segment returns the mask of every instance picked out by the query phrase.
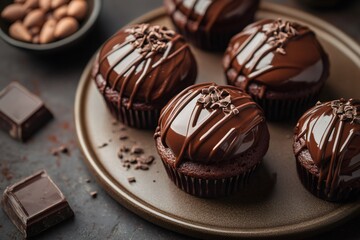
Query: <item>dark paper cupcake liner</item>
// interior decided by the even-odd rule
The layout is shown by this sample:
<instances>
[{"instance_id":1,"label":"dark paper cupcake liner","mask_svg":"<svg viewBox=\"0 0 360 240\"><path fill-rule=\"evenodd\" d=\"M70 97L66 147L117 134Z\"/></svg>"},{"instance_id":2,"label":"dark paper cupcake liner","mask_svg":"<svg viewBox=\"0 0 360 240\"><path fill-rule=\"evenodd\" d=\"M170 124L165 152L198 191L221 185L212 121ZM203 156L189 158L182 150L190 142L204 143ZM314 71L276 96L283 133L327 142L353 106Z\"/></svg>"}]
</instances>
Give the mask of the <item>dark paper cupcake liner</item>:
<instances>
[{"instance_id":1,"label":"dark paper cupcake liner","mask_svg":"<svg viewBox=\"0 0 360 240\"><path fill-rule=\"evenodd\" d=\"M250 177L255 170L260 164L255 165L254 167L240 175L235 176L226 178L218 179L204 179L192 177L186 175L178 171L164 161L162 161L166 170L168 176L175 184L178 187L187 193L199 197L208 198L212 198L226 196L230 195L237 192L242 189L246 186Z\"/></svg>"},{"instance_id":2,"label":"dark paper cupcake liner","mask_svg":"<svg viewBox=\"0 0 360 240\"><path fill-rule=\"evenodd\" d=\"M122 103L123 104L119 105L119 93L116 91L108 87L107 86L104 92L105 82L101 78L97 78L96 81L97 86L104 99L107 106L113 117L114 117L119 121L131 127L141 129L155 129L160 115L161 106L154 104L152 105L144 103L140 103L134 102L130 108L126 108L129 98L122 98Z\"/></svg>"},{"instance_id":3,"label":"dark paper cupcake liner","mask_svg":"<svg viewBox=\"0 0 360 240\"><path fill-rule=\"evenodd\" d=\"M177 27L178 32L180 32L185 38L191 42L196 46L201 49L208 51L224 51L227 47L232 37L242 31L246 26L254 21L254 16L255 8L251 10L250 9L247 17L242 20L236 23L235 28L231 29L225 31L221 29L219 31L211 30L210 32L203 30L205 29L200 29L194 32L183 28ZM173 22L176 27L176 22ZM253 12L251 15L251 11Z\"/></svg>"},{"instance_id":4,"label":"dark paper cupcake liner","mask_svg":"<svg viewBox=\"0 0 360 240\"><path fill-rule=\"evenodd\" d=\"M225 34L227 33L222 34L208 33L200 31L193 33L185 32L181 32L184 34L185 38L192 42L194 45L201 49L209 51L224 51L227 47L227 46L231 39L236 33L237 32Z\"/></svg>"},{"instance_id":5,"label":"dark paper cupcake liner","mask_svg":"<svg viewBox=\"0 0 360 240\"><path fill-rule=\"evenodd\" d=\"M318 186L319 177L311 173L301 164L299 160L296 161L297 171L298 175L301 182L306 189L311 193L317 197L327 201L336 202L344 202L354 200L356 199L360 192L360 190L349 187L344 187L340 186L334 190L330 196L327 192L325 180Z\"/></svg>"},{"instance_id":6,"label":"dark paper cupcake liner","mask_svg":"<svg viewBox=\"0 0 360 240\"><path fill-rule=\"evenodd\" d=\"M143 105L139 107L139 109L136 108L136 105L129 109L124 106L119 107L117 103L110 102L106 99L107 106L113 116L118 120L128 126L141 129L155 129L157 125L157 122L159 118L161 109L153 108L149 106Z\"/></svg>"},{"instance_id":7,"label":"dark paper cupcake liner","mask_svg":"<svg viewBox=\"0 0 360 240\"><path fill-rule=\"evenodd\" d=\"M317 91L304 98L294 99L270 99L260 98L251 94L252 98L256 102L261 106L264 111L267 120L273 121L284 120L296 120L307 110L315 105L318 100L318 95L320 91Z\"/></svg>"}]
</instances>

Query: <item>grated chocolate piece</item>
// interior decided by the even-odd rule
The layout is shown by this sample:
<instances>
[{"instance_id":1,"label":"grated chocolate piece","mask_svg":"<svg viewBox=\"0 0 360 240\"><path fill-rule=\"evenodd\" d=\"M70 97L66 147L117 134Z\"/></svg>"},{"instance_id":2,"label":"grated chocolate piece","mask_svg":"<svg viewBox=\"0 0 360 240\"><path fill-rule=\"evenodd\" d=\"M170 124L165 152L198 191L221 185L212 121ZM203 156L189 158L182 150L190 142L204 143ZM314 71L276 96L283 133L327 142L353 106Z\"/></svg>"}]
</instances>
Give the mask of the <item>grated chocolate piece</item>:
<instances>
[{"instance_id":1,"label":"grated chocolate piece","mask_svg":"<svg viewBox=\"0 0 360 240\"><path fill-rule=\"evenodd\" d=\"M128 181L129 183L133 183L136 182L136 178L134 177L128 177Z\"/></svg>"},{"instance_id":2,"label":"grated chocolate piece","mask_svg":"<svg viewBox=\"0 0 360 240\"><path fill-rule=\"evenodd\" d=\"M104 148L108 146L108 143L103 143L102 145L98 146L99 149Z\"/></svg>"},{"instance_id":3,"label":"grated chocolate piece","mask_svg":"<svg viewBox=\"0 0 360 240\"><path fill-rule=\"evenodd\" d=\"M93 198L97 198L98 193L96 192L98 191L92 191L91 193L90 191L90 196Z\"/></svg>"},{"instance_id":4,"label":"grated chocolate piece","mask_svg":"<svg viewBox=\"0 0 360 240\"><path fill-rule=\"evenodd\" d=\"M145 151L141 148L137 146L133 146L131 149L130 153L133 154L143 154L144 152Z\"/></svg>"}]
</instances>

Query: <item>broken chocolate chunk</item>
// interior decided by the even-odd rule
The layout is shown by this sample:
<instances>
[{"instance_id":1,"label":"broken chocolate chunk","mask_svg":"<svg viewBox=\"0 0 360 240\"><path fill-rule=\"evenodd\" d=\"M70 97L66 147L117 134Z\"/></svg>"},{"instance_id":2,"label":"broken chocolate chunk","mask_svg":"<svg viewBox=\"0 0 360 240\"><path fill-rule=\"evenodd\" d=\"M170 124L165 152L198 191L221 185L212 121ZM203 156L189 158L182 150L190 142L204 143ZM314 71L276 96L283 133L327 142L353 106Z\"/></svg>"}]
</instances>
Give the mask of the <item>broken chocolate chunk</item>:
<instances>
[{"instance_id":1,"label":"broken chocolate chunk","mask_svg":"<svg viewBox=\"0 0 360 240\"><path fill-rule=\"evenodd\" d=\"M26 141L38 130L50 120L53 116L51 112L46 107L43 101L38 97L30 92L20 84L16 82L11 82L5 89L0 92L0 128L9 133L12 138L22 141Z\"/></svg>"},{"instance_id":2,"label":"broken chocolate chunk","mask_svg":"<svg viewBox=\"0 0 360 240\"><path fill-rule=\"evenodd\" d=\"M43 170L13 185L6 188L3 194L2 202L2 206L5 212L16 226L23 234L25 238L34 236L47 229L73 216L74 214L65 197L59 189L44 170Z\"/></svg>"}]
</instances>

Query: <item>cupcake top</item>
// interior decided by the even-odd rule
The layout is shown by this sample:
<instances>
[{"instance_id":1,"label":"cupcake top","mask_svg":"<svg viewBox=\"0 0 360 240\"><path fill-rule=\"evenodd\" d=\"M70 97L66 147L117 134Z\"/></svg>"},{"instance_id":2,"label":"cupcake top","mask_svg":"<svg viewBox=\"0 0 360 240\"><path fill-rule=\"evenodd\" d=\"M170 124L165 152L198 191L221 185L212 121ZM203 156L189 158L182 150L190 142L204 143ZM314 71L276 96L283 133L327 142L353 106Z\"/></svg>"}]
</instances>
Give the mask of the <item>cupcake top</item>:
<instances>
[{"instance_id":1,"label":"cupcake top","mask_svg":"<svg viewBox=\"0 0 360 240\"><path fill-rule=\"evenodd\" d=\"M109 39L102 47L98 55L93 71L93 75L96 81L106 84L103 89L104 93L107 87L119 93L120 98L128 98L128 107L134 102L139 100L143 102L150 103L166 102L176 93L180 91L181 87L190 85L195 81L197 70L196 62L187 43L182 36L173 31L161 26L152 26L148 24L141 24L128 27L121 30Z\"/></svg>"},{"instance_id":2,"label":"cupcake top","mask_svg":"<svg viewBox=\"0 0 360 240\"><path fill-rule=\"evenodd\" d=\"M267 89L280 90L286 91L311 86L326 80L329 74L329 63L327 55L318 41L314 33L309 28L296 23L279 19L277 20L262 20L250 25L232 39L225 54L223 63L228 80L231 84L247 89L253 83L260 85L260 98Z\"/></svg>"},{"instance_id":3,"label":"cupcake top","mask_svg":"<svg viewBox=\"0 0 360 240\"><path fill-rule=\"evenodd\" d=\"M294 148L296 155L300 154L306 147L309 152L311 158L320 171L320 179L327 181L328 188L341 181L349 181L360 177L360 100L351 99L349 100L341 99L330 102L319 103L313 108L306 112L299 121L295 129L295 140L301 143Z\"/></svg>"},{"instance_id":4,"label":"cupcake top","mask_svg":"<svg viewBox=\"0 0 360 240\"><path fill-rule=\"evenodd\" d=\"M258 144L259 138L264 134L268 132L263 113L256 103L252 101L251 97L236 87L226 86L219 86L213 83L204 83L189 87L172 99L163 109L159 121L159 126L156 131L155 138L160 137L163 145L171 149L176 158L175 166L178 166L184 158L191 161L207 163L224 161L234 159Z\"/></svg>"},{"instance_id":5,"label":"cupcake top","mask_svg":"<svg viewBox=\"0 0 360 240\"><path fill-rule=\"evenodd\" d=\"M258 0L165 0L168 11L172 16L179 26L186 28L190 31L195 32L200 29L206 31L210 31L214 27L221 27L226 28L227 23L235 24L229 21L240 15L240 16L247 13L247 10L255 4L258 5Z\"/></svg>"}]
</instances>

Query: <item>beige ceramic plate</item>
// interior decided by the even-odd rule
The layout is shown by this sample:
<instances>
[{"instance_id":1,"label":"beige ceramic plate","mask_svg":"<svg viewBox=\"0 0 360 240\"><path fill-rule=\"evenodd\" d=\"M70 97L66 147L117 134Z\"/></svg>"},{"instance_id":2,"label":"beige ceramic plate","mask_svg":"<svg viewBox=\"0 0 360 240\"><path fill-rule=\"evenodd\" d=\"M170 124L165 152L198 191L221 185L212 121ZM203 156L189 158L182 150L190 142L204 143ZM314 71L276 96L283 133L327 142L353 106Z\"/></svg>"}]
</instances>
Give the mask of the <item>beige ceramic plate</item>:
<instances>
[{"instance_id":1,"label":"beige ceramic plate","mask_svg":"<svg viewBox=\"0 0 360 240\"><path fill-rule=\"evenodd\" d=\"M75 106L75 116L77 133L81 148L85 156L85 161L100 183L116 200L129 209L144 218L163 227L189 235L200 237L241 237L260 238L302 236L318 233L344 221L359 212L360 203L337 205L320 200L308 193L302 186L297 177L291 142L293 124L281 124L269 123L271 138L270 148L262 166L247 189L238 195L216 200L209 200L193 197L179 190L167 177L159 158L148 172L131 170L126 171L117 157L117 153L120 143L119 132L112 132L120 127L112 125L112 118L90 77L91 60L82 77L78 87ZM360 97L360 50L358 45L334 27L310 15L278 5L263 3L258 18L282 18L294 20L309 26L315 30L330 56L332 64L330 80L327 84L322 100L344 97ZM221 63L221 55L207 53L194 49L199 66L198 82L215 81L221 84L225 84ZM130 145L133 140L142 145L148 154L157 156L152 132L128 129L127 133L132 139L123 142ZM157 24L171 25L163 10L159 9L142 17L134 22L149 22ZM130 184L126 179L131 176L136 177L136 183ZM107 147L99 149L98 146L107 141L112 140Z\"/></svg>"}]
</instances>

